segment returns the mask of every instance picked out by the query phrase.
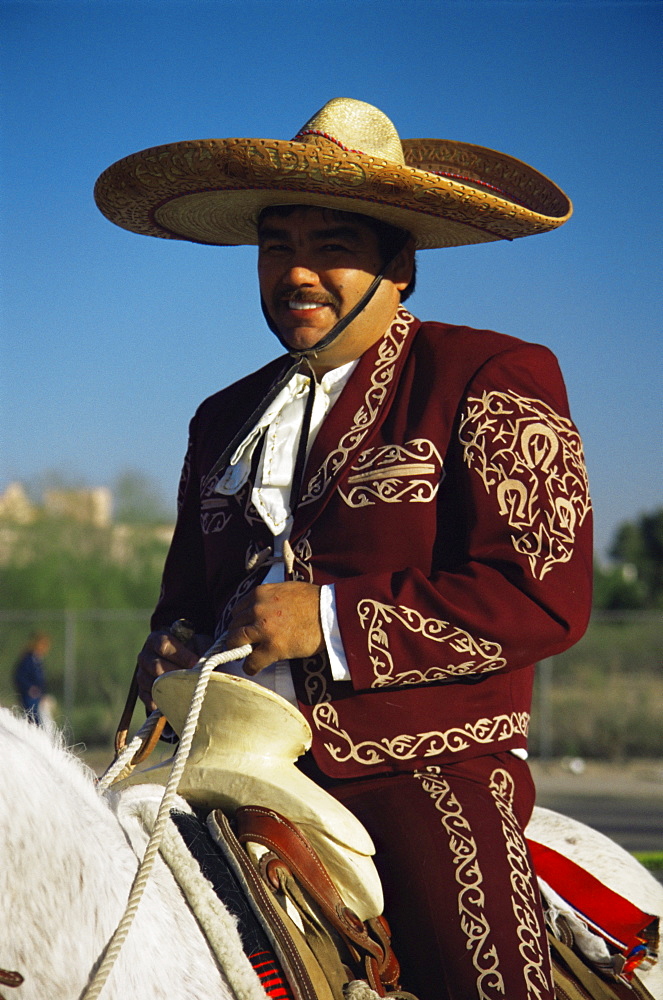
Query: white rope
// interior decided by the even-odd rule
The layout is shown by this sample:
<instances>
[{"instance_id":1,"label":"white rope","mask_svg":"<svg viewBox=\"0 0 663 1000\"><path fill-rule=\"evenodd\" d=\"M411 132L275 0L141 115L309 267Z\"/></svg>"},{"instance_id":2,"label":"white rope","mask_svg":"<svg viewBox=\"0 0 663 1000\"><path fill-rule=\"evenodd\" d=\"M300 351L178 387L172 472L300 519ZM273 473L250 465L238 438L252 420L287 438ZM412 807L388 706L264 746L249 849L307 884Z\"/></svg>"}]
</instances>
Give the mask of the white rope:
<instances>
[{"instance_id":1,"label":"white rope","mask_svg":"<svg viewBox=\"0 0 663 1000\"><path fill-rule=\"evenodd\" d=\"M129 744L122 749L112 763L100 777L97 783L97 789L100 794L104 793L130 763L132 758L142 745L144 740L150 735L158 720L162 717L162 713L157 709L150 714Z\"/></svg>"},{"instance_id":2,"label":"white rope","mask_svg":"<svg viewBox=\"0 0 663 1000\"><path fill-rule=\"evenodd\" d=\"M199 661L200 673L171 771L144 856L140 864L131 889L124 914L106 949L103 959L92 981L80 1000L96 1000L103 989L126 938L156 859L170 812L191 747L210 676L217 666L251 655L252 647L248 644L234 650L215 652L215 646Z\"/></svg>"}]
</instances>

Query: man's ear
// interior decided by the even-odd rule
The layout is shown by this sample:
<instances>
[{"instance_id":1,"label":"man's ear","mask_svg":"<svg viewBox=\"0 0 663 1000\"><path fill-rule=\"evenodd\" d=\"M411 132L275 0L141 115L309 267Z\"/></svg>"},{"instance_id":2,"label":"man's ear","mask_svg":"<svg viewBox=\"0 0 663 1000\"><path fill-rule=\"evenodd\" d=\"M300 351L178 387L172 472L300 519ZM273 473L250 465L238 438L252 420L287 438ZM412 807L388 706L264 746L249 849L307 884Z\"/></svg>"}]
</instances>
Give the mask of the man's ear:
<instances>
[{"instance_id":1,"label":"man's ear","mask_svg":"<svg viewBox=\"0 0 663 1000\"><path fill-rule=\"evenodd\" d=\"M411 281L414 269L414 264L415 244L414 239L410 237L391 263L388 268L385 276L390 280L401 293L405 290Z\"/></svg>"}]
</instances>

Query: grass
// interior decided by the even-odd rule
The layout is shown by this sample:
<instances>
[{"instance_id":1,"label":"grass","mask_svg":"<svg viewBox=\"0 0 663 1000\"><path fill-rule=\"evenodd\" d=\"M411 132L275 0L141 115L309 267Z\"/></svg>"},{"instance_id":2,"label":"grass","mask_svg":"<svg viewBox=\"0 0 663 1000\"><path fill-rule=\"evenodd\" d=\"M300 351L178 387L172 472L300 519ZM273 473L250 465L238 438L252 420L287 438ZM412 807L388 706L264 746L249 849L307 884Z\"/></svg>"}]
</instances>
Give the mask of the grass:
<instances>
[{"instance_id":1,"label":"grass","mask_svg":"<svg viewBox=\"0 0 663 1000\"><path fill-rule=\"evenodd\" d=\"M634 857L648 870L654 872L663 871L663 851L647 851L645 852L634 852Z\"/></svg>"}]
</instances>

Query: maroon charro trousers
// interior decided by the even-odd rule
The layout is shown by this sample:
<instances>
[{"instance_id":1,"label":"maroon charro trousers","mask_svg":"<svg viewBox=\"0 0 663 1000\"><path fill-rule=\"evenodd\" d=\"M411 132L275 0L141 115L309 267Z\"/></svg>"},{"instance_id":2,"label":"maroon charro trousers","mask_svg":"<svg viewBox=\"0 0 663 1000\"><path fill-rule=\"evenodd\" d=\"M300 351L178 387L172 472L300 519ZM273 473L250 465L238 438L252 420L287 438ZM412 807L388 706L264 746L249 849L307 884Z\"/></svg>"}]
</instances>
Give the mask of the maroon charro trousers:
<instances>
[{"instance_id":1,"label":"maroon charro trousers","mask_svg":"<svg viewBox=\"0 0 663 1000\"><path fill-rule=\"evenodd\" d=\"M448 765L430 765L415 772L333 783L328 791L359 817L375 841L377 865L385 892L385 912L392 930L394 950L401 964L401 986L423 1000L554 1000L548 947L538 890L523 833L534 804L534 789L527 763L507 752Z\"/></svg>"}]
</instances>

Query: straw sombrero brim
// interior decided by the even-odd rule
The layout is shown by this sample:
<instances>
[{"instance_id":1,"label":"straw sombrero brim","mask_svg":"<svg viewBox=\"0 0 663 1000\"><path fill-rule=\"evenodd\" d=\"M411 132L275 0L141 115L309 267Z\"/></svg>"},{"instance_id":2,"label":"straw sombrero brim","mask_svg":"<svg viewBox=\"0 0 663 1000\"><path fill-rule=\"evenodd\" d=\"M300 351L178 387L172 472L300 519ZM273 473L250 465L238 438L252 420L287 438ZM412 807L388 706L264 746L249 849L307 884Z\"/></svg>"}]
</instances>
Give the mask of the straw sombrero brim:
<instances>
[{"instance_id":1,"label":"straw sombrero brim","mask_svg":"<svg viewBox=\"0 0 663 1000\"><path fill-rule=\"evenodd\" d=\"M140 234L214 245L256 245L259 212L271 205L299 204L328 207L375 217L411 233L420 249L465 245L504 239L510 240L555 229L569 219L573 208L567 196L553 182L527 164L499 152L464 143L432 139L403 139L404 165L351 150L324 139L294 141L232 138L184 141L146 149L116 162L100 176L95 187L96 204L108 219L123 228Z\"/></svg>"}]
</instances>

